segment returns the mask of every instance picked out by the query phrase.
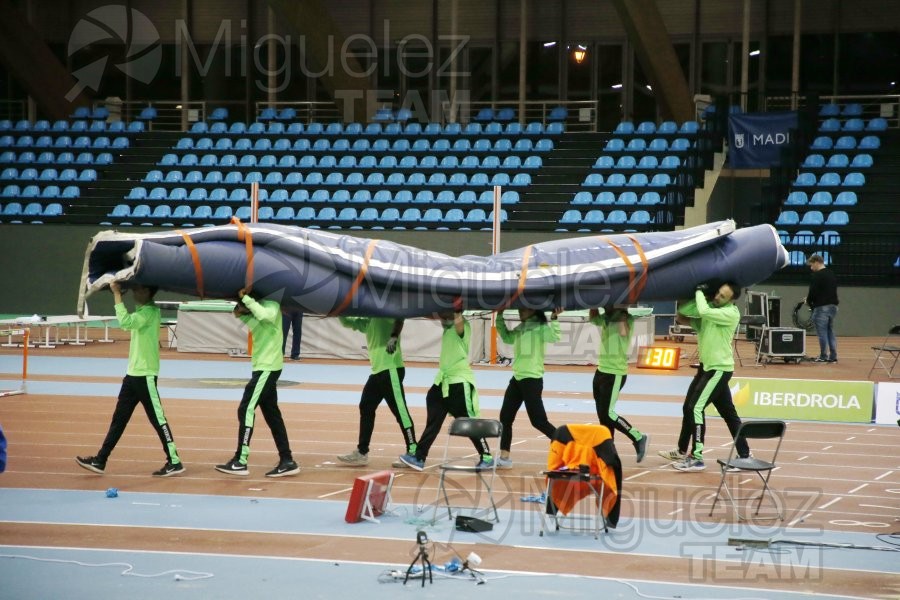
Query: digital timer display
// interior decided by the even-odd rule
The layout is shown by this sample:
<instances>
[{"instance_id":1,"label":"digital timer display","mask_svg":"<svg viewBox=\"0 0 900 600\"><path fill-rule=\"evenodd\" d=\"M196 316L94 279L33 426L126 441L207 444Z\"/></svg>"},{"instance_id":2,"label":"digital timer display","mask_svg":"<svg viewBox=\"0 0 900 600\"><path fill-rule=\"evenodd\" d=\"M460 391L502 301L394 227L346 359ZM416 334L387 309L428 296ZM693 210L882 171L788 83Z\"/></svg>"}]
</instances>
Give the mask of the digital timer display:
<instances>
[{"instance_id":1,"label":"digital timer display","mask_svg":"<svg viewBox=\"0 0 900 600\"><path fill-rule=\"evenodd\" d=\"M677 370L679 366L680 354L680 348L674 347L652 346L643 346L639 348L637 363L637 368L644 368Z\"/></svg>"}]
</instances>

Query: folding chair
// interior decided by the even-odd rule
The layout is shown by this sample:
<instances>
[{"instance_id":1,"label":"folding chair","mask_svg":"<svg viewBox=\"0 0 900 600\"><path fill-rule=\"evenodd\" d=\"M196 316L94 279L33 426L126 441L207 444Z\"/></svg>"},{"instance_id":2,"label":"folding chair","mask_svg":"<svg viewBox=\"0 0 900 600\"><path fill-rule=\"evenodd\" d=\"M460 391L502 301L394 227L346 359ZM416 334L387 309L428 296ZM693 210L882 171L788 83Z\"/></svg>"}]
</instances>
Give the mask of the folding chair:
<instances>
[{"instance_id":1,"label":"folding chair","mask_svg":"<svg viewBox=\"0 0 900 600\"><path fill-rule=\"evenodd\" d=\"M900 373L893 373L900 359L900 325L894 325L890 330L880 345L871 347L875 353L875 358L868 374L867 378L871 378L873 371L879 366L886 371L888 378L900 378Z\"/></svg>"},{"instance_id":2,"label":"folding chair","mask_svg":"<svg viewBox=\"0 0 900 600\"><path fill-rule=\"evenodd\" d=\"M739 520L747 520L739 512L737 501L753 501L757 496L739 497L734 496L727 480L730 476L740 476L749 472L755 472L764 484L759 494L755 514L758 518L763 499L767 497L771 500L780 520L784 519L783 505L779 503L769 484L769 479L773 470L777 468L776 461L786 429L786 422L778 420L745 421L739 429L734 439L778 439L768 461L752 456L745 458L738 457L736 453L736 445L732 444L727 460L717 459L721 472L721 480L709 514L711 517L717 503L723 492L731 504L735 517Z\"/></svg>"},{"instance_id":3,"label":"folding chair","mask_svg":"<svg viewBox=\"0 0 900 600\"><path fill-rule=\"evenodd\" d=\"M608 428L602 425L586 424L571 424L559 427L553 435L548 460L548 470L543 472L546 477L546 503L539 535L543 536L549 520L554 532L564 528L574 529L574 525L568 526L563 523L567 519L574 523L580 520L592 523L594 538L598 539L601 526L604 532L618 523L621 483L621 466ZM578 514L577 506L580 501L588 498L593 500L594 510Z\"/></svg>"},{"instance_id":4,"label":"folding chair","mask_svg":"<svg viewBox=\"0 0 900 600\"><path fill-rule=\"evenodd\" d=\"M437 500L435 506L432 522L436 522L438 509L441 504L446 507L449 519L453 519L452 508L472 508L474 512L484 511L493 513L493 521L499 524L499 516L493 496L493 487L496 475L496 459L488 469L476 466L482 457L473 457L471 452L465 456L451 457L451 445L461 437L474 442L482 439L501 438L502 426L499 420L493 419L458 417L451 422L448 432L448 438L443 460L439 467L440 475ZM474 494L474 503L466 506L452 504L447 488L449 473L474 475L483 487L491 507L480 508L480 494L478 489ZM461 490L461 495L465 498L473 498L473 494L456 483L455 487Z\"/></svg>"}]
</instances>

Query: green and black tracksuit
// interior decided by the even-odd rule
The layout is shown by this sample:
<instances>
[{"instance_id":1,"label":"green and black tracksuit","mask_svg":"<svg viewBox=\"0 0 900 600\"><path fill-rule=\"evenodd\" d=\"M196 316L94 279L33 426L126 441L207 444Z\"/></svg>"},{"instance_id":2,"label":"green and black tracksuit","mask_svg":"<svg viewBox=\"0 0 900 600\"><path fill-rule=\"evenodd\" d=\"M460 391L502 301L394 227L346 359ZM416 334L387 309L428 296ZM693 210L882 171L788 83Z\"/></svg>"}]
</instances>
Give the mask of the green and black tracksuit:
<instances>
[{"instance_id":1,"label":"green and black tracksuit","mask_svg":"<svg viewBox=\"0 0 900 600\"><path fill-rule=\"evenodd\" d=\"M734 368L732 343L740 318L740 311L732 302L720 307L711 306L702 291L697 290L694 301L687 302L678 307L678 314L691 318L691 326L696 331L700 363L697 373L689 386L683 407L683 420L677 448L684 453L690 452L694 459L702 460L706 427L704 411L709 404L713 403L734 438L742 423L733 404L729 384ZM747 457L751 453L745 439L736 439L735 443L739 457Z\"/></svg>"},{"instance_id":2,"label":"green and black tracksuit","mask_svg":"<svg viewBox=\"0 0 900 600\"><path fill-rule=\"evenodd\" d=\"M245 295L241 300L251 314L238 316L240 320L246 324L252 333L253 344L251 361L252 367L252 376L246 387L237 411L239 423L238 440L234 461L247 465L255 419L255 409L259 407L267 424L271 430L281 462L293 460L285 425L278 403L276 385L282 371L283 363L282 343L283 337L281 312L279 304L271 299L258 302L249 295Z\"/></svg>"},{"instance_id":3,"label":"green and black tracksuit","mask_svg":"<svg viewBox=\"0 0 900 600\"><path fill-rule=\"evenodd\" d=\"M137 405L141 404L161 442L169 463L176 464L181 463L171 430L167 422L157 389L157 378L159 371L160 310L153 302L137 306L133 313L129 313L122 302L114 305L120 328L131 332L128 367L119 394L108 432L96 458L105 463L121 437Z\"/></svg>"},{"instance_id":4,"label":"green and black tracksuit","mask_svg":"<svg viewBox=\"0 0 900 600\"><path fill-rule=\"evenodd\" d=\"M469 348L471 336L471 325L466 321L463 335L457 334L454 323L444 327L441 343L438 373L432 386L426 394L427 418L425 428L417 445L415 455L417 459L424 461L444 422L448 413L454 417L479 417L480 413L473 372L469 363ZM483 438L479 440L472 440L477 451L484 460L492 459L487 441Z\"/></svg>"},{"instance_id":5,"label":"green and black tracksuit","mask_svg":"<svg viewBox=\"0 0 900 600\"><path fill-rule=\"evenodd\" d=\"M619 394L626 382L628 370L627 364L630 345L634 330L634 317L627 313L624 319L628 334L622 335L620 329L621 321L611 320L601 307L597 316L589 321L601 329L601 335L598 366L593 379L593 393L597 414L601 424L609 429L612 437L617 429L628 436L632 443L636 443L643 438L643 434L629 423L625 418L617 414L615 409Z\"/></svg>"},{"instance_id":6,"label":"green and black tracksuit","mask_svg":"<svg viewBox=\"0 0 900 600\"><path fill-rule=\"evenodd\" d=\"M542 399L545 349L545 344L560 341L560 324L554 319L548 323L534 316L523 322L512 330L508 330L501 311L497 316L497 331L501 339L514 347L513 375L505 392L499 417L503 426L500 444L501 451L509 451L511 447L513 424L519 409L524 403L532 426L550 439L557 428L549 422Z\"/></svg>"},{"instance_id":7,"label":"green and black tracksuit","mask_svg":"<svg viewBox=\"0 0 900 600\"><path fill-rule=\"evenodd\" d=\"M375 423L376 411L382 400L386 401L400 428L404 438L407 453L415 455L416 441L414 424L408 410L403 385L405 370L402 353L399 343L393 353L387 352L387 345L394 332L396 320L388 318L341 317L340 322L343 326L353 330L365 333L370 362L372 368L371 373L363 389L359 404L360 418L359 436L357 449L362 454L368 454Z\"/></svg>"}]
</instances>

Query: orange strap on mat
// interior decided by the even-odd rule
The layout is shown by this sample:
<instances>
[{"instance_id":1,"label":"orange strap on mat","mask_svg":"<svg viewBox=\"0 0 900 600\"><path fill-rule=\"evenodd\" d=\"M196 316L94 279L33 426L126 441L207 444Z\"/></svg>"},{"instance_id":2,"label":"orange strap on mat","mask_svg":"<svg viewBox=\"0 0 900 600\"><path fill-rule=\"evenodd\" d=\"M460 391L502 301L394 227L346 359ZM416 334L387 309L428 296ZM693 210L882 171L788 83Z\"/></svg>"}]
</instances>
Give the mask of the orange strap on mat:
<instances>
[{"instance_id":1,"label":"orange strap on mat","mask_svg":"<svg viewBox=\"0 0 900 600\"><path fill-rule=\"evenodd\" d=\"M246 248L246 260L245 291L251 291L253 282L253 259L254 253L253 248L252 233L250 229L236 217L232 217L232 224L236 225L238 230L238 241L244 241Z\"/></svg>"},{"instance_id":2,"label":"orange strap on mat","mask_svg":"<svg viewBox=\"0 0 900 600\"><path fill-rule=\"evenodd\" d=\"M638 240L634 237L629 235L628 237L633 243L641 259L642 272L641 273L634 291L633 298L629 297L630 303L634 304L644 289L648 280L649 270L649 265L648 260Z\"/></svg>"},{"instance_id":3,"label":"orange strap on mat","mask_svg":"<svg viewBox=\"0 0 900 600\"><path fill-rule=\"evenodd\" d=\"M362 264L355 280L340 304L335 309L328 313L328 316L336 316L345 311L352 301L356 294L367 272L369 263L372 255L379 240L372 240L369 244L366 251L363 264Z\"/></svg>"},{"instance_id":4,"label":"orange strap on mat","mask_svg":"<svg viewBox=\"0 0 900 600\"><path fill-rule=\"evenodd\" d=\"M186 246L190 252L194 268L195 274L197 294L200 299L204 299L204 285L202 267L196 246L188 234L182 230L176 230L183 237Z\"/></svg>"},{"instance_id":5,"label":"orange strap on mat","mask_svg":"<svg viewBox=\"0 0 900 600\"><path fill-rule=\"evenodd\" d=\"M500 310L504 310L513 304L517 298L521 295L524 290L527 278L528 270L528 265L533 246L534 245L529 245L523 250L522 261L518 283L516 291L507 302L505 306Z\"/></svg>"},{"instance_id":6,"label":"orange strap on mat","mask_svg":"<svg viewBox=\"0 0 900 600\"><path fill-rule=\"evenodd\" d=\"M635 267L618 245L608 239L604 239L622 259L629 271L628 300L628 304L635 304L644 288L646 284L648 273L648 262L646 256L637 240L631 236L627 236L633 243L640 256L641 260L642 271L638 277Z\"/></svg>"}]
</instances>

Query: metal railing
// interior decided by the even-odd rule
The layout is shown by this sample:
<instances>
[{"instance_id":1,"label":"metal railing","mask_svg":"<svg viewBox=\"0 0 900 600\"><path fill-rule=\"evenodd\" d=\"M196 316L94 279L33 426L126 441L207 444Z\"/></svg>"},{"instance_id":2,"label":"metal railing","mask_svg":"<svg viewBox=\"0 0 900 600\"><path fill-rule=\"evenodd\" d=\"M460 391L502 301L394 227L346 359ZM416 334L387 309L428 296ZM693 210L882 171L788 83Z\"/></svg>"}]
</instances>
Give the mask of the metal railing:
<instances>
[{"instance_id":1,"label":"metal railing","mask_svg":"<svg viewBox=\"0 0 900 600\"><path fill-rule=\"evenodd\" d=\"M0 119L7 120L16 121L24 119L28 116L26 115L25 100L2 100L0 103Z\"/></svg>"},{"instance_id":2,"label":"metal railing","mask_svg":"<svg viewBox=\"0 0 900 600\"><path fill-rule=\"evenodd\" d=\"M283 109L292 108L296 114L290 121L308 124L314 122L335 122L341 120L341 114L335 102L319 101L315 102L307 101L278 101L274 102L262 101L256 103L254 120L258 119L266 109L273 109L278 115Z\"/></svg>"},{"instance_id":3,"label":"metal railing","mask_svg":"<svg viewBox=\"0 0 900 600\"><path fill-rule=\"evenodd\" d=\"M564 122L566 131L574 131L597 132L597 101L590 100L578 101L549 100L543 101L525 101L524 106L524 114L519 114L520 103L515 100L490 102L470 102L458 104L456 108L456 121L465 124L472 120L483 108L489 108L493 110L495 115L501 109L508 108L514 111L515 116L513 120L521 123L538 122L546 125L553 110L558 107L564 107L567 111L567 116ZM450 121L452 105L446 101L443 105L442 123Z\"/></svg>"},{"instance_id":4,"label":"metal railing","mask_svg":"<svg viewBox=\"0 0 900 600\"><path fill-rule=\"evenodd\" d=\"M869 119L880 117L886 119L888 128L893 129L900 128L900 95L838 95L834 96L818 96L820 105L833 104L859 104L863 110L860 118ZM792 96L772 96L765 99L765 111L774 111L791 110ZM809 98L805 96L798 96L798 104L803 107Z\"/></svg>"}]
</instances>

